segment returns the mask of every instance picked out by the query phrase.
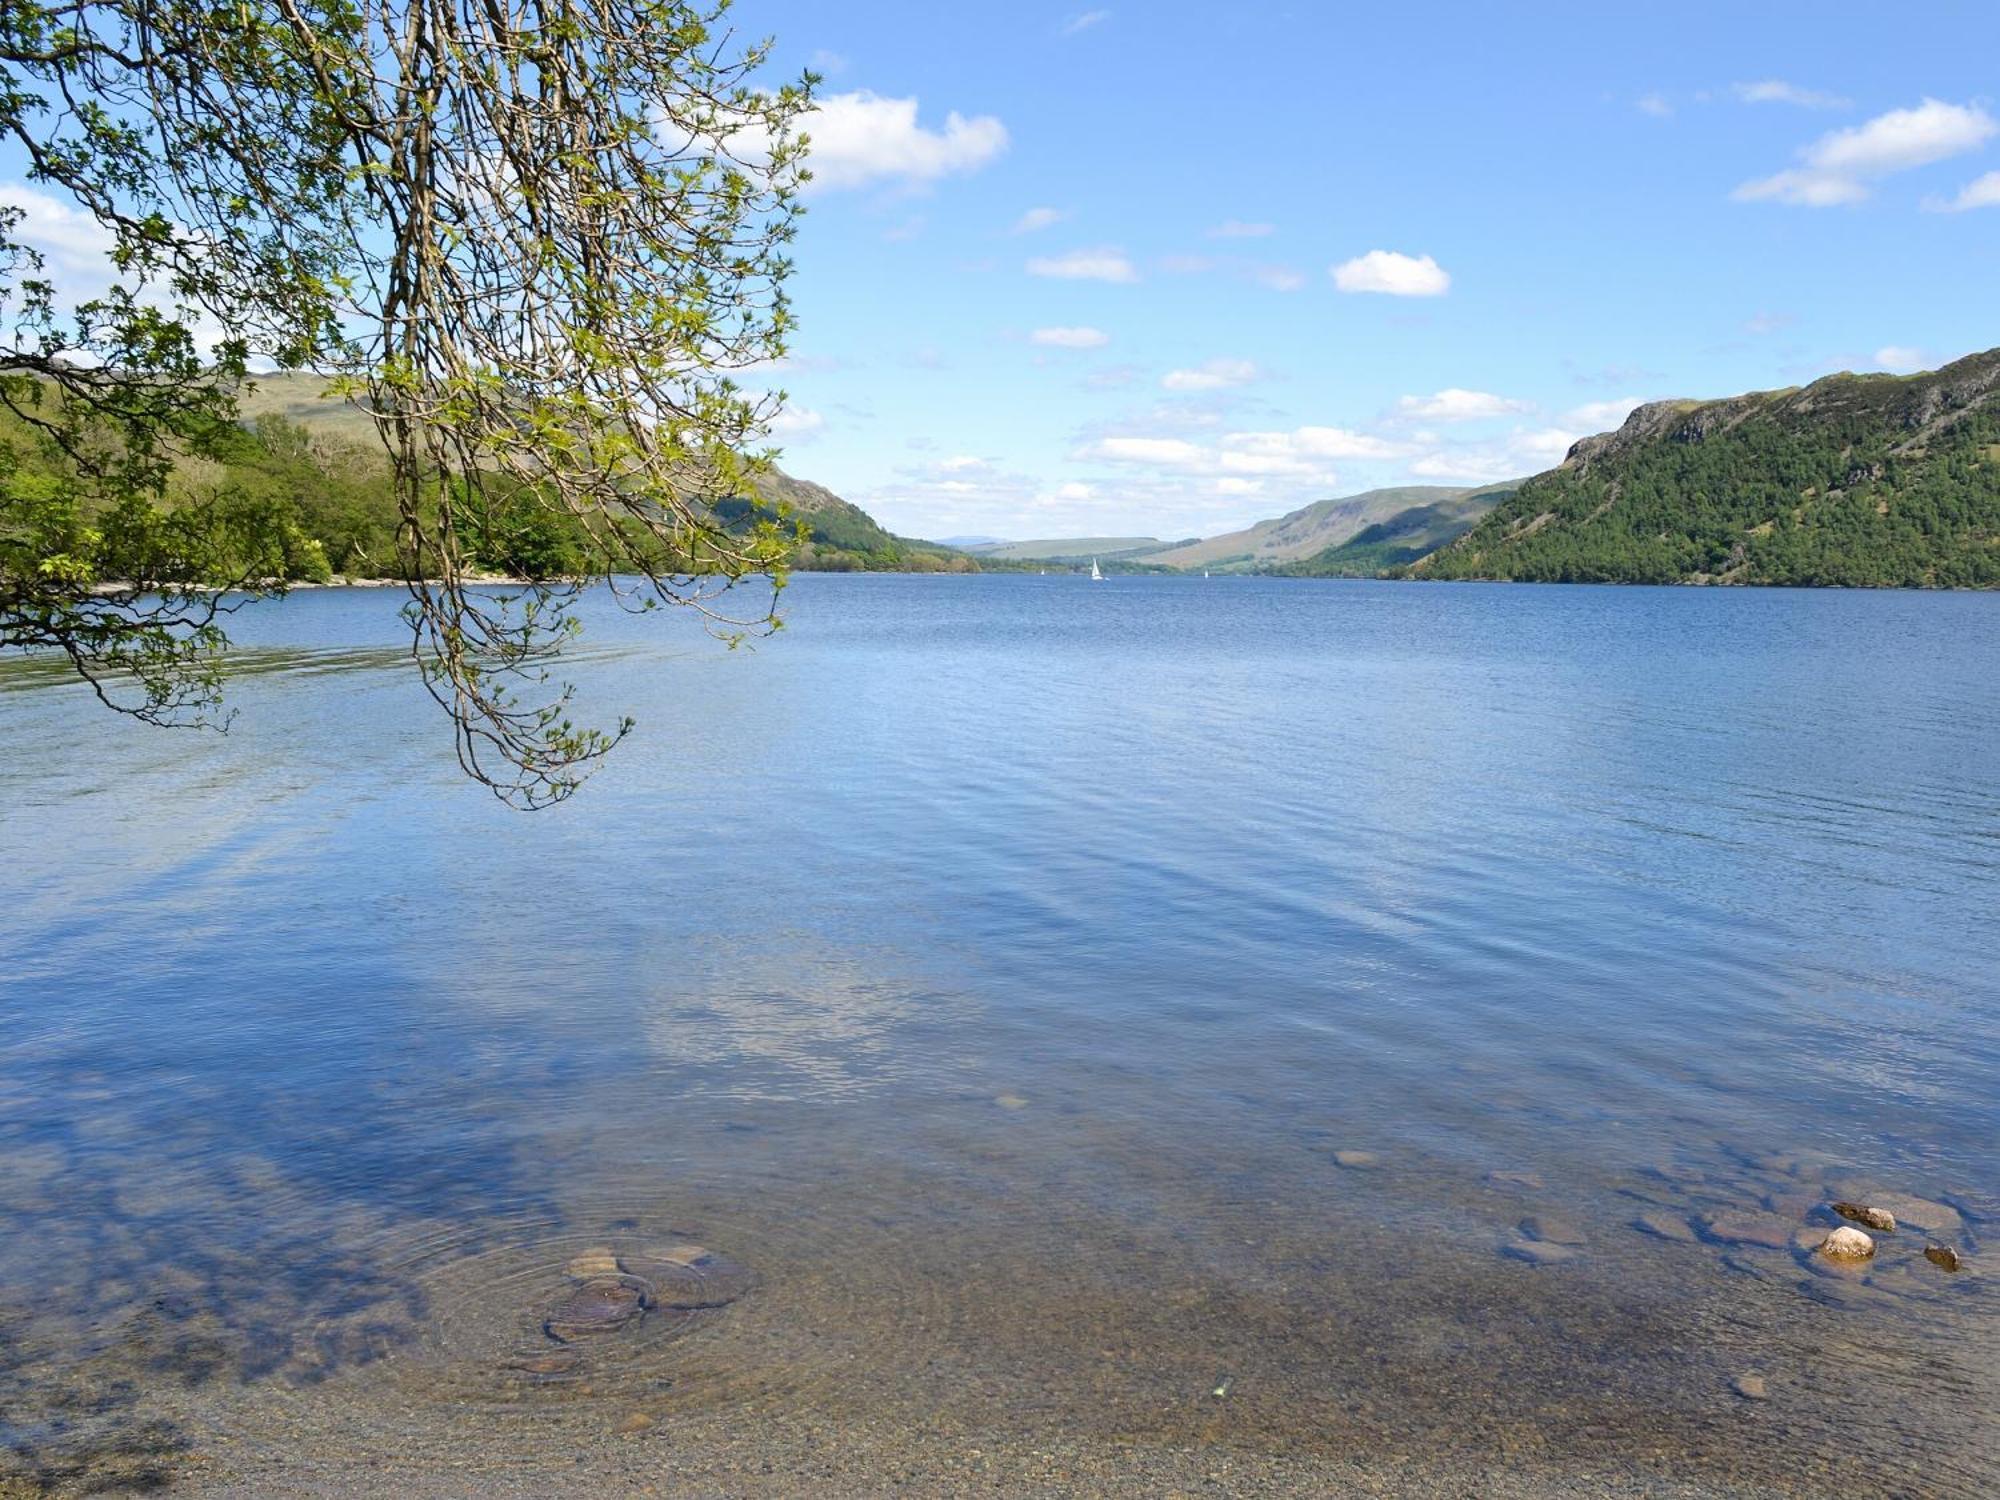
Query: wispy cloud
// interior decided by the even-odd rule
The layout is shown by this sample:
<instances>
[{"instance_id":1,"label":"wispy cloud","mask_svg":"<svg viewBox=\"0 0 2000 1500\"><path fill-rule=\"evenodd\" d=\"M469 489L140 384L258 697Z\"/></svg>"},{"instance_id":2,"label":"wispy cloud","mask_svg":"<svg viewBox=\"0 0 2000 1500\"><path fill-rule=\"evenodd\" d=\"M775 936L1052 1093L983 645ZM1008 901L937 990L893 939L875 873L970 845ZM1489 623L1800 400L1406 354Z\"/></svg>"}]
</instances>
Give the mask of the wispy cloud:
<instances>
[{"instance_id":1,"label":"wispy cloud","mask_svg":"<svg viewBox=\"0 0 2000 1500\"><path fill-rule=\"evenodd\" d=\"M1380 460L1406 456L1408 447L1372 435L1340 428L1309 426L1286 431L1244 431L1224 433L1212 442L1198 442L1182 437L1152 436L1108 436L1080 445L1072 454L1073 459L1166 469L1199 475L1289 478L1332 482L1331 462L1346 460Z\"/></svg>"},{"instance_id":2,"label":"wispy cloud","mask_svg":"<svg viewBox=\"0 0 2000 1500\"><path fill-rule=\"evenodd\" d=\"M1670 101L1660 93L1654 92L1642 96L1634 101L1634 107L1641 112L1655 118L1671 118L1675 112L1674 107Z\"/></svg>"},{"instance_id":3,"label":"wispy cloud","mask_svg":"<svg viewBox=\"0 0 2000 1500\"><path fill-rule=\"evenodd\" d=\"M1011 228L1010 233L1019 235L1037 232L1061 222L1067 215L1061 210L1044 206L1030 208L1017 219Z\"/></svg>"},{"instance_id":4,"label":"wispy cloud","mask_svg":"<svg viewBox=\"0 0 2000 1500\"><path fill-rule=\"evenodd\" d=\"M1451 276L1429 255L1414 257L1391 251L1374 250L1332 268L1331 273L1339 290L1349 293L1371 293L1405 297L1428 297L1444 295L1451 285Z\"/></svg>"},{"instance_id":5,"label":"wispy cloud","mask_svg":"<svg viewBox=\"0 0 2000 1500\"><path fill-rule=\"evenodd\" d=\"M2000 170L1985 174L1968 184L1952 199L1929 199L1925 205L1928 210L1946 212L1962 212L1980 208L2000 207Z\"/></svg>"},{"instance_id":6,"label":"wispy cloud","mask_svg":"<svg viewBox=\"0 0 2000 1500\"><path fill-rule=\"evenodd\" d=\"M778 444L797 445L813 441L824 433L826 426L825 414L811 408L786 406L770 422L770 435Z\"/></svg>"},{"instance_id":7,"label":"wispy cloud","mask_svg":"<svg viewBox=\"0 0 2000 1500\"><path fill-rule=\"evenodd\" d=\"M1581 404L1564 413L1562 419L1564 425L1586 434L1609 431L1621 427L1633 410L1643 403L1643 398L1629 396Z\"/></svg>"},{"instance_id":8,"label":"wispy cloud","mask_svg":"<svg viewBox=\"0 0 2000 1500\"><path fill-rule=\"evenodd\" d=\"M1259 367L1251 360L1236 358L1214 358L1197 367L1170 371L1162 379L1161 384L1166 390L1178 392L1205 392L1240 386L1256 380L1260 373Z\"/></svg>"},{"instance_id":9,"label":"wispy cloud","mask_svg":"<svg viewBox=\"0 0 2000 1500\"><path fill-rule=\"evenodd\" d=\"M1134 283L1140 278L1124 251L1109 247L1075 249L1059 256L1037 257L1027 261L1026 269L1030 275L1054 279L1091 280L1113 283Z\"/></svg>"},{"instance_id":10,"label":"wispy cloud","mask_svg":"<svg viewBox=\"0 0 2000 1500\"><path fill-rule=\"evenodd\" d=\"M1058 34L1064 37L1074 36L1108 21L1113 13L1108 9L1095 9L1072 16L1061 25Z\"/></svg>"},{"instance_id":11,"label":"wispy cloud","mask_svg":"<svg viewBox=\"0 0 2000 1500\"><path fill-rule=\"evenodd\" d=\"M1751 104L1776 103L1817 110L1838 110L1852 107L1852 101L1843 97L1802 87L1782 80L1770 79L1761 81L1735 84L1733 91L1740 101Z\"/></svg>"},{"instance_id":12,"label":"wispy cloud","mask_svg":"<svg viewBox=\"0 0 2000 1500\"><path fill-rule=\"evenodd\" d=\"M1873 181L1975 150L2000 131L2000 125L1979 105L1956 105L1927 98L1916 107L1887 112L1860 125L1828 133L1801 150L1802 166L1741 184L1732 195L1739 201L1771 201L1807 207L1829 207L1859 202L1869 197Z\"/></svg>"},{"instance_id":13,"label":"wispy cloud","mask_svg":"<svg viewBox=\"0 0 2000 1500\"><path fill-rule=\"evenodd\" d=\"M1931 362L1925 351L1915 347L1889 345L1877 350L1874 356L1874 363L1884 370L1900 374L1911 373L1925 368Z\"/></svg>"},{"instance_id":14,"label":"wispy cloud","mask_svg":"<svg viewBox=\"0 0 2000 1500\"><path fill-rule=\"evenodd\" d=\"M1404 396L1397 402L1397 414L1405 419L1449 423L1476 421L1523 413L1530 409L1530 403L1490 393L1458 388L1448 388L1427 396Z\"/></svg>"},{"instance_id":15,"label":"wispy cloud","mask_svg":"<svg viewBox=\"0 0 2000 1500\"><path fill-rule=\"evenodd\" d=\"M1030 334L1030 342L1039 346L1073 350L1101 349L1110 343L1110 336L1102 330L1086 326L1066 327L1051 327L1036 329Z\"/></svg>"}]
</instances>

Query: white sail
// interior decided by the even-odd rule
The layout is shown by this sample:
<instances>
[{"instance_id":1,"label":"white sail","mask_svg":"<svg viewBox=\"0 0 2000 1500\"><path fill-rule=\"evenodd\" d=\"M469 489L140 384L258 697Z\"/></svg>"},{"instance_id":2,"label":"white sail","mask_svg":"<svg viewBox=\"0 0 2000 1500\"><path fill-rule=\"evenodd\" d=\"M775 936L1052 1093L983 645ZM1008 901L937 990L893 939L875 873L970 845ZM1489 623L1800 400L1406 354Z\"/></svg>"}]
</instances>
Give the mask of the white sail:
<instances>
[{"instance_id":1,"label":"white sail","mask_svg":"<svg viewBox=\"0 0 2000 1500\"><path fill-rule=\"evenodd\" d=\"M1093 557L1090 576L1093 581L1101 581L1103 577L1098 565L1097 559Z\"/></svg>"}]
</instances>

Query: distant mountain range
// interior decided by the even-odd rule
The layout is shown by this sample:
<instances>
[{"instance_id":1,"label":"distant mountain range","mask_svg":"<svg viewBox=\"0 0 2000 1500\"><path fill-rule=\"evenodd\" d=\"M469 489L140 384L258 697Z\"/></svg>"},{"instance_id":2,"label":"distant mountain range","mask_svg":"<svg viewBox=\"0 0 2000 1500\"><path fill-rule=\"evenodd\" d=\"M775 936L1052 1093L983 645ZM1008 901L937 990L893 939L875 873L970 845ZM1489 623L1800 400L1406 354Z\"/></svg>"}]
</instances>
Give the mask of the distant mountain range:
<instances>
[{"instance_id":1,"label":"distant mountain range","mask_svg":"<svg viewBox=\"0 0 2000 1500\"><path fill-rule=\"evenodd\" d=\"M966 549L984 562L1049 563L1076 567L1096 558L1105 565L1181 571L1278 572L1307 576L1366 575L1418 557L1465 532L1513 489L1510 485L1483 489L1408 485L1317 501L1284 515L1218 537L1165 541L1150 537L1091 537L993 543Z\"/></svg>"},{"instance_id":2,"label":"distant mountain range","mask_svg":"<svg viewBox=\"0 0 2000 1500\"><path fill-rule=\"evenodd\" d=\"M775 470L760 483L758 497L719 502L724 515L780 506L809 528L795 565L806 570L876 569L918 571L1084 567L1095 558L1108 570L1254 572L1296 576L1393 576L1434 579L2000 587L2000 349L1915 376L1837 374L1807 386L1709 401L1662 401L1638 408L1618 431L1582 439L1557 468L1522 481L1479 488L1408 486L1325 499L1235 532L1204 539L1107 536L1010 541L956 537L956 545L899 537L823 486ZM243 402L245 417L280 414L329 436L372 440L372 427L360 409L319 399L325 383L307 375L264 376Z\"/></svg>"}]
</instances>

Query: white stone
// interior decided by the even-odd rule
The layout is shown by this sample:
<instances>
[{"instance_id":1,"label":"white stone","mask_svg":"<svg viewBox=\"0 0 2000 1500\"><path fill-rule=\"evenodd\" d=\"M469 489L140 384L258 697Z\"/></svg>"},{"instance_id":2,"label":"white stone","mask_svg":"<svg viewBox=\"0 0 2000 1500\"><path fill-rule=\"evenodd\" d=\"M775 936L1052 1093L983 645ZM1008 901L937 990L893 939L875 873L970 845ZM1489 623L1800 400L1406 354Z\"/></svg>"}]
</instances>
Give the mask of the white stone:
<instances>
[{"instance_id":1,"label":"white stone","mask_svg":"<svg viewBox=\"0 0 2000 1500\"><path fill-rule=\"evenodd\" d=\"M1858 1260L1870 1258L1875 1254L1875 1242L1868 1234L1851 1226L1843 1226L1830 1232L1820 1246L1820 1253L1832 1259L1841 1260Z\"/></svg>"}]
</instances>

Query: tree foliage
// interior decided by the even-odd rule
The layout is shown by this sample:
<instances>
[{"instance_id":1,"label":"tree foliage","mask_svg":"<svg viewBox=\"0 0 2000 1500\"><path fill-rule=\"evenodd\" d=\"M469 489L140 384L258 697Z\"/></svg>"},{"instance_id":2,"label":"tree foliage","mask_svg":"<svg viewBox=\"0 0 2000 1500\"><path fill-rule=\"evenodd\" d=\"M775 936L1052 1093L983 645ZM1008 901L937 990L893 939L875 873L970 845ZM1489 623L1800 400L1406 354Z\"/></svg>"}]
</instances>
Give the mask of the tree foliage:
<instances>
[{"instance_id":1,"label":"tree foliage","mask_svg":"<svg viewBox=\"0 0 2000 1500\"><path fill-rule=\"evenodd\" d=\"M28 152L34 178L69 197L111 235L119 284L100 299L66 311L11 219L0 223L13 347L0 354L0 389L33 456L16 446L0 534L0 644L56 644L96 678L136 681L152 717L200 717L212 705L217 627L212 592L287 576L242 541L257 512L169 500L175 459L220 456L233 439L231 396L256 359L330 373L371 414L388 462L418 664L455 726L461 763L511 801L532 806L563 797L625 730L578 727L549 668L576 626L572 607L583 584L603 578L632 606L690 605L730 636L772 624L769 602L736 616L719 595L752 574L781 582L787 535L770 519L731 525L706 502L749 485L773 408L732 376L781 356L793 321L785 291L812 79L773 89L759 81L769 48L739 43L726 27L726 5L673 0L244 0L224 5L135 0L57 5L0 0L0 126ZM500 536L530 588L492 592L475 581Z\"/></svg>"}]
</instances>

